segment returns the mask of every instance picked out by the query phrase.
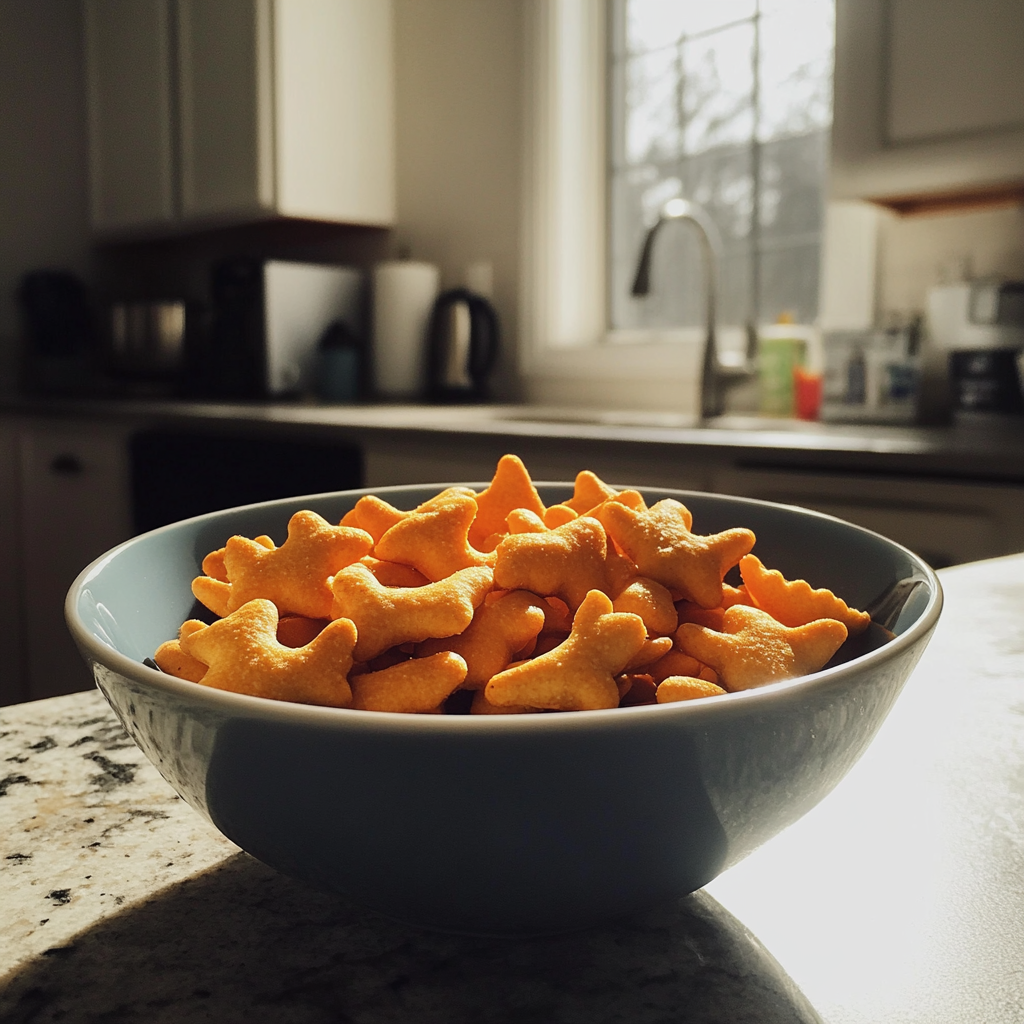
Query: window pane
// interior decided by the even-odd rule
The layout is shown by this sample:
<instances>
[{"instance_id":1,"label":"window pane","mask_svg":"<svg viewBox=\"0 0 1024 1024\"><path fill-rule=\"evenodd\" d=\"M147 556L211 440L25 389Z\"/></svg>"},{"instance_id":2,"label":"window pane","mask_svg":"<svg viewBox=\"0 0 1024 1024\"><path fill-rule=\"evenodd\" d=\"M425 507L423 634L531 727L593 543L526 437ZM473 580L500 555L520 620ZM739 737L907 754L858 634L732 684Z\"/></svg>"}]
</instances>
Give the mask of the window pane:
<instances>
[{"instance_id":1,"label":"window pane","mask_svg":"<svg viewBox=\"0 0 1024 1024\"><path fill-rule=\"evenodd\" d=\"M819 132L814 134L788 138L765 144L761 149L760 236L766 239L777 239L794 235L817 234L822 230L824 209L823 192L828 156L828 132Z\"/></svg>"},{"instance_id":2,"label":"window pane","mask_svg":"<svg viewBox=\"0 0 1024 1024\"><path fill-rule=\"evenodd\" d=\"M782 312L790 313L798 323L812 323L817 316L819 276L819 244L817 240L807 244L781 248L762 250L759 257L762 295L761 322L774 322Z\"/></svg>"},{"instance_id":3,"label":"window pane","mask_svg":"<svg viewBox=\"0 0 1024 1024\"><path fill-rule=\"evenodd\" d=\"M724 255L719 270L718 320L726 324L744 324L750 316L750 250L749 229L753 203L751 155L748 148L728 148L685 161L685 169L648 166L630 168L613 179L611 201L611 323L617 327L701 326L705 319L703 272L697 235L690 224L670 223L661 228L656 242L652 268L652 292L644 299L634 299L630 293L644 236L666 200L684 194L701 203L719 228Z\"/></svg>"},{"instance_id":4,"label":"window pane","mask_svg":"<svg viewBox=\"0 0 1024 1024\"><path fill-rule=\"evenodd\" d=\"M629 52L612 66L612 103L609 272L611 322L614 327L694 326L704 322L703 281L695 233L682 224L667 225L659 235L654 258L652 295L639 301L629 295L642 240L666 201L678 195L701 205L717 225L722 239L718 317L723 326L769 321L785 310L808 322L817 316L818 257L822 227L830 125L834 6L830 0L613 0L617 52Z\"/></svg>"},{"instance_id":5,"label":"window pane","mask_svg":"<svg viewBox=\"0 0 1024 1024\"><path fill-rule=\"evenodd\" d=\"M631 52L640 52L676 44L684 33L691 35L713 29L754 16L756 0L667 0L629 0L627 21L627 44Z\"/></svg>"},{"instance_id":6,"label":"window pane","mask_svg":"<svg viewBox=\"0 0 1024 1024\"><path fill-rule=\"evenodd\" d=\"M831 94L834 27L833 4L827 0L790 0L786 3L777 3L771 11L760 18L760 81L761 89L758 138L763 141L783 136L822 130L830 125L832 102Z\"/></svg>"},{"instance_id":7,"label":"window pane","mask_svg":"<svg viewBox=\"0 0 1024 1024\"><path fill-rule=\"evenodd\" d=\"M678 58L676 50L671 49L629 59L626 66L625 134L626 158L629 163L642 163L676 156L680 150L681 138L678 114Z\"/></svg>"},{"instance_id":8,"label":"window pane","mask_svg":"<svg viewBox=\"0 0 1024 1024\"><path fill-rule=\"evenodd\" d=\"M754 91L753 53L755 29L750 21L724 30L683 43L682 74L682 98L685 118L684 145L687 153L700 153L716 145L746 141L752 137L754 121L753 95Z\"/></svg>"}]
</instances>

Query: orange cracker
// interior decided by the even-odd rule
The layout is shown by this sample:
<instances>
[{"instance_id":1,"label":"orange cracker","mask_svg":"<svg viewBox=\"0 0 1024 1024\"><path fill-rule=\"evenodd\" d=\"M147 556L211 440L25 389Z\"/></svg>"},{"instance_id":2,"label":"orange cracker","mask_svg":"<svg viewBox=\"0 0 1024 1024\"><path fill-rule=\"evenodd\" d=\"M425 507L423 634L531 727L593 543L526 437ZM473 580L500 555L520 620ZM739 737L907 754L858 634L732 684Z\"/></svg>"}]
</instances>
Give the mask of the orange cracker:
<instances>
[{"instance_id":1,"label":"orange cracker","mask_svg":"<svg viewBox=\"0 0 1024 1024\"><path fill-rule=\"evenodd\" d=\"M550 529L556 528L579 517L577 513L566 505L562 504L550 506L545 510L543 517L544 525Z\"/></svg>"},{"instance_id":2,"label":"orange cracker","mask_svg":"<svg viewBox=\"0 0 1024 1024\"><path fill-rule=\"evenodd\" d=\"M495 534L505 533L507 515L515 509L526 509L542 517L545 507L521 459L514 455L507 454L500 458L490 485L476 496L478 510L476 518L469 532L469 543L479 550Z\"/></svg>"},{"instance_id":3,"label":"orange cracker","mask_svg":"<svg viewBox=\"0 0 1024 1024\"><path fill-rule=\"evenodd\" d=\"M486 700L499 705L520 705L557 710L592 710L617 707L620 694L615 679L644 644L647 633L641 618L631 613L614 612L609 598L597 589L588 594L576 613L569 638L554 650L493 676L485 689Z\"/></svg>"},{"instance_id":4,"label":"orange cracker","mask_svg":"<svg viewBox=\"0 0 1024 1024\"><path fill-rule=\"evenodd\" d=\"M711 609L704 608L692 601L677 601L676 607L678 614L678 620L680 624L684 622L697 624L721 632L725 609L721 606Z\"/></svg>"},{"instance_id":5,"label":"orange cracker","mask_svg":"<svg viewBox=\"0 0 1024 1024\"><path fill-rule=\"evenodd\" d=\"M503 589L523 589L542 596L558 596L573 610L577 609L591 590L605 590L608 586L606 531L596 519L580 517L560 527L539 533L511 534L502 539L496 550L495 585Z\"/></svg>"},{"instance_id":6,"label":"orange cracker","mask_svg":"<svg viewBox=\"0 0 1024 1024\"><path fill-rule=\"evenodd\" d=\"M749 554L740 559L740 570L746 589L756 606L766 611L783 624L789 626L800 626L817 619L826 618L838 620L846 626L851 636L863 632L871 622L870 614L851 608L829 589L814 589L804 580L787 581L780 571L766 569L755 555Z\"/></svg>"},{"instance_id":7,"label":"orange cracker","mask_svg":"<svg viewBox=\"0 0 1024 1024\"><path fill-rule=\"evenodd\" d=\"M549 526L541 516L529 509L513 509L506 518L507 529L505 533L491 536L497 537L497 543L508 533L514 534L527 533L540 534L554 528ZM576 516L570 518L567 522Z\"/></svg>"},{"instance_id":8,"label":"orange cracker","mask_svg":"<svg viewBox=\"0 0 1024 1024\"><path fill-rule=\"evenodd\" d=\"M278 612L274 604L267 599L255 599L211 625L183 636L181 643L183 652L210 666L200 683L214 688L273 699L336 707L349 707L352 697L346 676L352 664L352 652L356 639L356 629L350 621L342 619L329 623L311 643L301 648L291 649L279 643L276 636Z\"/></svg>"},{"instance_id":9,"label":"orange cracker","mask_svg":"<svg viewBox=\"0 0 1024 1024\"><path fill-rule=\"evenodd\" d=\"M624 611L636 613L644 620L649 634L666 635L673 633L678 625L678 615L670 593L661 583L642 577L637 577L614 599L613 604L616 611Z\"/></svg>"},{"instance_id":10,"label":"orange cracker","mask_svg":"<svg viewBox=\"0 0 1024 1024\"><path fill-rule=\"evenodd\" d=\"M225 549L221 548L210 553L203 559L202 570L205 575L222 582L228 582L228 577L224 559ZM265 535L261 535L254 538L254 542L272 551L276 546L271 537Z\"/></svg>"},{"instance_id":11,"label":"orange cracker","mask_svg":"<svg viewBox=\"0 0 1024 1024\"><path fill-rule=\"evenodd\" d=\"M392 527L414 513L397 509L385 500L373 495L365 495L358 500L353 508L341 519L341 525L360 528L371 534L375 543ZM473 497L475 492L468 488L450 487L418 506L415 511L423 511L455 494Z\"/></svg>"},{"instance_id":12,"label":"orange cracker","mask_svg":"<svg viewBox=\"0 0 1024 1024\"><path fill-rule=\"evenodd\" d=\"M639 651L630 660L625 667L625 672L635 672L646 669L662 659L672 650L673 642L671 637L659 637L652 639L647 639Z\"/></svg>"},{"instance_id":13,"label":"orange cracker","mask_svg":"<svg viewBox=\"0 0 1024 1024\"><path fill-rule=\"evenodd\" d=\"M724 612L722 633L690 623L683 623L676 633L678 648L715 670L723 687L729 691L741 690L816 671L824 666L847 638L847 629L841 622L831 619L821 619L793 628L781 624L765 611L744 605L735 605Z\"/></svg>"},{"instance_id":14,"label":"orange cracker","mask_svg":"<svg viewBox=\"0 0 1024 1024\"><path fill-rule=\"evenodd\" d=\"M417 656L427 656L446 649L459 654L466 662L467 672L462 688L477 690L483 688L492 676L507 668L513 656L537 637L546 622L542 599L526 591L512 591L501 594L493 601L487 600L477 609L472 622L462 633L447 639L428 639L418 646Z\"/></svg>"},{"instance_id":15,"label":"orange cracker","mask_svg":"<svg viewBox=\"0 0 1024 1024\"><path fill-rule=\"evenodd\" d=\"M349 618L356 624L359 636L353 656L360 661L366 661L399 644L452 636L465 630L471 622L475 611L493 586L492 570L484 566L461 569L445 579L416 588L386 587L379 583L367 567L359 563L349 566L336 574L333 581L334 601L333 616Z\"/></svg>"},{"instance_id":16,"label":"orange cracker","mask_svg":"<svg viewBox=\"0 0 1024 1024\"><path fill-rule=\"evenodd\" d=\"M433 713L444 700L463 683L466 672L466 662L453 652L441 652L429 657L405 661L384 669L355 676L350 681L353 696L351 707L358 710L410 713Z\"/></svg>"},{"instance_id":17,"label":"orange cracker","mask_svg":"<svg viewBox=\"0 0 1024 1024\"><path fill-rule=\"evenodd\" d=\"M519 705L496 705L487 700L485 690L476 690L473 695L470 711L470 715L503 715L518 714L539 713L540 709Z\"/></svg>"},{"instance_id":18,"label":"orange cracker","mask_svg":"<svg viewBox=\"0 0 1024 1024\"><path fill-rule=\"evenodd\" d=\"M304 646L313 640L327 624L328 619L315 619L299 616L289 616L280 616L277 628L277 640L286 647L295 648Z\"/></svg>"},{"instance_id":19,"label":"orange cracker","mask_svg":"<svg viewBox=\"0 0 1024 1024\"><path fill-rule=\"evenodd\" d=\"M451 494L442 500L433 502L427 507L410 514L390 528L375 544L374 555L380 559L412 566L431 582L443 579L459 569L493 563L493 555L480 553L469 545L468 534L478 510L474 498L458 494Z\"/></svg>"},{"instance_id":20,"label":"orange cracker","mask_svg":"<svg viewBox=\"0 0 1024 1024\"><path fill-rule=\"evenodd\" d=\"M162 671L173 676L194 682L200 682L207 671L207 664L187 654L181 648L181 639L201 629L206 628L206 624L198 620L187 620L180 628L176 639L161 644L156 650L153 660Z\"/></svg>"},{"instance_id":21,"label":"orange cracker","mask_svg":"<svg viewBox=\"0 0 1024 1024\"><path fill-rule=\"evenodd\" d=\"M395 587L418 587L430 582L424 575L411 566L395 562L384 561L368 554L360 560L383 585Z\"/></svg>"},{"instance_id":22,"label":"orange cracker","mask_svg":"<svg viewBox=\"0 0 1024 1024\"><path fill-rule=\"evenodd\" d=\"M615 542L635 563L640 574L655 580L705 608L714 608L722 605L724 573L752 548L755 538L751 530L735 528L708 537L690 533L691 515L684 505L672 499L662 499L649 510L635 511L620 503L608 502L601 507L598 516Z\"/></svg>"},{"instance_id":23,"label":"orange cracker","mask_svg":"<svg viewBox=\"0 0 1024 1024\"><path fill-rule=\"evenodd\" d=\"M652 677L646 673L629 673L619 677L619 681L628 682L628 687L623 690L619 706L623 707L636 706L655 703L656 699L656 685Z\"/></svg>"},{"instance_id":24,"label":"orange cracker","mask_svg":"<svg viewBox=\"0 0 1024 1024\"><path fill-rule=\"evenodd\" d=\"M657 686L656 695L656 703L668 703L684 701L725 694L727 691L715 683L699 678L675 675L668 677Z\"/></svg>"},{"instance_id":25,"label":"orange cracker","mask_svg":"<svg viewBox=\"0 0 1024 1024\"><path fill-rule=\"evenodd\" d=\"M584 515L607 499L618 493L606 484L594 473L588 470L584 470L576 474L573 497L563 503L579 515Z\"/></svg>"},{"instance_id":26,"label":"orange cracker","mask_svg":"<svg viewBox=\"0 0 1024 1024\"><path fill-rule=\"evenodd\" d=\"M226 616L254 598L263 598L273 601L281 614L293 614L313 618L329 618L333 599L328 581L337 571L367 554L372 546L371 536L360 529L332 525L314 512L305 510L294 513L289 522L287 541L279 548L268 548L257 542L237 535L229 539L224 550L224 565L229 583L201 575L193 581L192 590L195 597L219 616Z\"/></svg>"}]
</instances>

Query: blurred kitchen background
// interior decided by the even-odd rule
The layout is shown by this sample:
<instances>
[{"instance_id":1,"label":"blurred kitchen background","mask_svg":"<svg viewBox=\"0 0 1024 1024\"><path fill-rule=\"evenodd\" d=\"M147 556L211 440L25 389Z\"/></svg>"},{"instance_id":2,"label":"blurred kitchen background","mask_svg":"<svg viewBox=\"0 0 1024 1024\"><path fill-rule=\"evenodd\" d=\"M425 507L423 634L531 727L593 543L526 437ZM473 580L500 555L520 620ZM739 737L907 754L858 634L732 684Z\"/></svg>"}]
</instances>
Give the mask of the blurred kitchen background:
<instances>
[{"instance_id":1,"label":"blurred kitchen background","mask_svg":"<svg viewBox=\"0 0 1024 1024\"><path fill-rule=\"evenodd\" d=\"M1024 549L1024 423L1020 383L1024 328L1024 8L1014 0L288 0L0 0L0 527L15 549L0 585L0 635L15 654L0 664L0 704L89 685L61 624L60 599L78 568L126 535L214 507L339 487L488 477L497 455L515 449L538 478L565 478L586 465L612 480L727 491L810 505L892 535L940 565ZM647 296L632 291L644 235L680 199L694 206L714 237L719 345L729 366L751 370L729 394L725 420L700 420L707 289L700 233L669 221L657 235ZM757 361L742 363L749 338Z\"/></svg>"}]
</instances>

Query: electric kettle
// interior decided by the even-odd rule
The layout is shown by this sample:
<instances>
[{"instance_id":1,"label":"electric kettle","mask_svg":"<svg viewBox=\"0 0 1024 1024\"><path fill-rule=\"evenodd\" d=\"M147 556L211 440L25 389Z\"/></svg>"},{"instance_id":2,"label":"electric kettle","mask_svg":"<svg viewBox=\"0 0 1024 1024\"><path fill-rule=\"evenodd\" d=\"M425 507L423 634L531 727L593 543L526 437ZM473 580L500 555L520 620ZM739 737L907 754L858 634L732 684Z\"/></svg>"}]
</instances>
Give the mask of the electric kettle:
<instances>
[{"instance_id":1,"label":"electric kettle","mask_svg":"<svg viewBox=\"0 0 1024 1024\"><path fill-rule=\"evenodd\" d=\"M495 364L499 353L499 326L496 311L488 300L464 288L455 288L442 293L435 302L430 319L428 338L428 392L433 400L442 402L479 401L486 397L487 379Z\"/></svg>"}]
</instances>

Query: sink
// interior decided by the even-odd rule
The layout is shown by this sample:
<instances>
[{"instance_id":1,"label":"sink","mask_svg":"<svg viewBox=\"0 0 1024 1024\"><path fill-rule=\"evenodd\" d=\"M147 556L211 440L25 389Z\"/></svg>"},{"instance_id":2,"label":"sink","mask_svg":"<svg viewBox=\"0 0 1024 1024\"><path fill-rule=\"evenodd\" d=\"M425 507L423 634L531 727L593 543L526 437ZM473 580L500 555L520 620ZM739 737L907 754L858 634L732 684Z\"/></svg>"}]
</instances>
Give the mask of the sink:
<instances>
[{"instance_id":1,"label":"sink","mask_svg":"<svg viewBox=\"0 0 1024 1024\"><path fill-rule=\"evenodd\" d=\"M514 408L508 407L495 411L495 418L519 421L569 423L613 426L652 427L690 429L701 426L697 415L654 411L573 409L525 406Z\"/></svg>"},{"instance_id":2,"label":"sink","mask_svg":"<svg viewBox=\"0 0 1024 1024\"><path fill-rule=\"evenodd\" d=\"M674 429L709 429L742 432L795 432L804 433L823 429L821 424L807 421L750 415L725 415L704 420L694 414L687 414L655 411L574 409L523 406L495 408L494 419L533 422L549 422L588 425Z\"/></svg>"}]
</instances>

